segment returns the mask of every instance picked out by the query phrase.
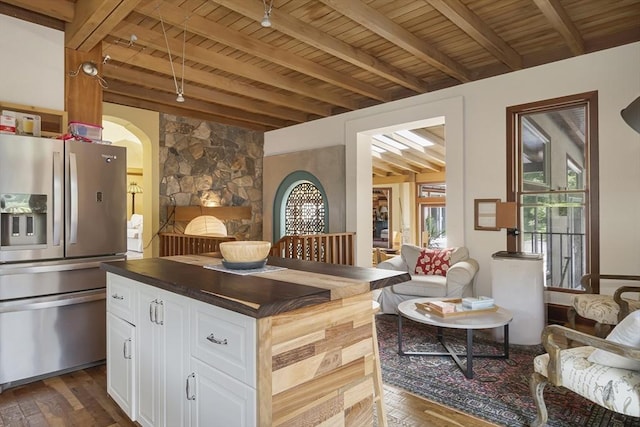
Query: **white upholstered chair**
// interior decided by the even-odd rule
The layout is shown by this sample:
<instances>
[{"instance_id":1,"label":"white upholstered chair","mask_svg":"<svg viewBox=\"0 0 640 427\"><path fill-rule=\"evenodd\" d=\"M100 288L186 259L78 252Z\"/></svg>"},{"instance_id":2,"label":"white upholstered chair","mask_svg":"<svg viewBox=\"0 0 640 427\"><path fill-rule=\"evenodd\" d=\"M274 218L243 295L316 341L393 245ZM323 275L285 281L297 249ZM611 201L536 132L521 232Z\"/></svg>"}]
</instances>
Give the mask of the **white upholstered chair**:
<instances>
[{"instance_id":1,"label":"white upholstered chair","mask_svg":"<svg viewBox=\"0 0 640 427\"><path fill-rule=\"evenodd\" d=\"M132 214L131 219L127 223L127 251L143 252L143 216L139 214Z\"/></svg>"},{"instance_id":2,"label":"white upholstered chair","mask_svg":"<svg viewBox=\"0 0 640 427\"><path fill-rule=\"evenodd\" d=\"M586 274L581 279L581 283L587 292L575 295L572 299L572 304L568 311L568 316L569 326L575 330L576 319L576 315L588 319L595 321L595 335L601 338L607 335L610 330L614 326L631 311L640 310L640 301L636 295L636 299L628 298L622 298L622 295L628 293L640 293L640 284L637 286L622 286L617 289L613 295L593 294L591 284L591 274ZM640 276L630 275L599 275L600 279L621 281L626 282L635 281L640 282Z\"/></svg>"},{"instance_id":3,"label":"white upholstered chair","mask_svg":"<svg viewBox=\"0 0 640 427\"><path fill-rule=\"evenodd\" d=\"M640 332L640 310L631 313L616 326L606 339L596 337L558 325L546 326L543 332L543 344L548 353L538 356L534 360L534 371L530 380L530 389L537 408L537 416L530 426L539 427L546 425L548 415L543 394L544 388L547 383L568 389L601 406L615 412L635 417L640 417ZM562 347L567 340L583 346L568 348Z\"/></svg>"},{"instance_id":4,"label":"white upholstered chair","mask_svg":"<svg viewBox=\"0 0 640 427\"><path fill-rule=\"evenodd\" d=\"M227 236L227 228L223 222L214 216L208 215L202 215L191 220L187 225L183 234L192 235L215 236L221 236L219 237Z\"/></svg>"}]
</instances>

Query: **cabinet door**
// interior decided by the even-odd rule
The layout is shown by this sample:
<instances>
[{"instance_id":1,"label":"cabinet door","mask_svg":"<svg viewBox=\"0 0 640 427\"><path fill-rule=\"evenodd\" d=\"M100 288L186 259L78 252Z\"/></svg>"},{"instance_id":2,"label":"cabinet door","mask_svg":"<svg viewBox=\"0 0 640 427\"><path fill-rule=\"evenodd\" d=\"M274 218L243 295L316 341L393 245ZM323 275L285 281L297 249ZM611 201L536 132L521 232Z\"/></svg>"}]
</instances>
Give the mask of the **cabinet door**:
<instances>
[{"instance_id":1,"label":"cabinet door","mask_svg":"<svg viewBox=\"0 0 640 427\"><path fill-rule=\"evenodd\" d=\"M162 370L160 376L163 380L162 406L161 425L168 427L185 427L189 425L189 409L185 391L186 386L185 382L190 372L189 365L189 302L187 298L166 292L159 292L158 297L159 310L158 314L161 332L164 336L157 342L162 346L154 353L163 359L164 364L160 366Z\"/></svg>"},{"instance_id":2,"label":"cabinet door","mask_svg":"<svg viewBox=\"0 0 640 427\"><path fill-rule=\"evenodd\" d=\"M107 385L108 393L127 415L133 420L135 420L136 410L135 405L134 380L135 330L135 326L117 317L108 312L107 317Z\"/></svg>"},{"instance_id":3,"label":"cabinet door","mask_svg":"<svg viewBox=\"0 0 640 427\"><path fill-rule=\"evenodd\" d=\"M157 290L149 286L138 284L137 309L137 346L138 352L136 360L137 380L137 400L138 406L137 421L144 427L160 427L161 397L163 393L161 388L162 382L160 375L162 371L160 367L164 365L164 354L156 350L163 347L162 335L159 330L161 326L157 322L156 315L160 313L157 304Z\"/></svg>"},{"instance_id":4,"label":"cabinet door","mask_svg":"<svg viewBox=\"0 0 640 427\"><path fill-rule=\"evenodd\" d=\"M187 391L190 395L191 409L191 427L241 427L256 426L256 394L255 390L193 357L191 357L191 364L195 380L193 385L195 390L191 389L192 383L187 387Z\"/></svg>"},{"instance_id":5,"label":"cabinet door","mask_svg":"<svg viewBox=\"0 0 640 427\"><path fill-rule=\"evenodd\" d=\"M145 427L178 427L187 426L189 422L189 413L185 390L185 381L190 372L189 367L189 332L188 299L184 297L143 285L139 285L138 299L139 331L138 346L139 350L138 365L138 422Z\"/></svg>"}]
</instances>

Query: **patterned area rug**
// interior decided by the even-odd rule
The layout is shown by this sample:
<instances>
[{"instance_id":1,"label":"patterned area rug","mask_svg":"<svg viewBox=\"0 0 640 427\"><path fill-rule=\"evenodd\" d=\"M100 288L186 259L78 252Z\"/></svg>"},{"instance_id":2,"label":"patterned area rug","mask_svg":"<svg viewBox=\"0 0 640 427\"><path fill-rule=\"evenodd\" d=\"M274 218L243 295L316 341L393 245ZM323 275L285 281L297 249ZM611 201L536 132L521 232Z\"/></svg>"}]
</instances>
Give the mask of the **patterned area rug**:
<instances>
[{"instance_id":1,"label":"patterned area rug","mask_svg":"<svg viewBox=\"0 0 640 427\"><path fill-rule=\"evenodd\" d=\"M393 315L378 315L376 320L380 352L383 381L444 405L449 406L497 424L511 427L526 426L535 418L535 406L529 391L529 378L533 370L532 358L545 352L542 346L510 345L510 359L492 359L474 358L474 379L467 379L452 359L447 356L401 356L397 354L397 318ZM548 426L566 427L571 426L604 427L640 427L640 419L622 416L607 410L565 389L548 385L545 389L545 400L549 414ZM403 351L443 351L435 336L435 328L407 320L403 324ZM488 331L476 331L474 338L474 347L477 353L501 353L503 347L494 343ZM458 352L463 353L465 344L465 331L447 330L444 335Z\"/></svg>"}]
</instances>

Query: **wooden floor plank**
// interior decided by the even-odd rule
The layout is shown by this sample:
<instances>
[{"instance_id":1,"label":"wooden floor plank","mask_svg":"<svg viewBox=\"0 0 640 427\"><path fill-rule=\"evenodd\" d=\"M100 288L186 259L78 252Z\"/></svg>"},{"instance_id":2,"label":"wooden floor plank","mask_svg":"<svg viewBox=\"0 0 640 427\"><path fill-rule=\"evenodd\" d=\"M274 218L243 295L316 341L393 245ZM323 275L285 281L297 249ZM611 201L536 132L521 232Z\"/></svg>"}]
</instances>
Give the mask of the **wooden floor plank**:
<instances>
[{"instance_id":1,"label":"wooden floor plank","mask_svg":"<svg viewBox=\"0 0 640 427\"><path fill-rule=\"evenodd\" d=\"M94 367L81 370L7 390L0 394L0 427L140 427L137 423L132 422L106 393L106 368L104 364ZM495 425L430 401L393 386L384 385L384 395L388 416L388 426L393 427L495 427Z\"/></svg>"}]
</instances>

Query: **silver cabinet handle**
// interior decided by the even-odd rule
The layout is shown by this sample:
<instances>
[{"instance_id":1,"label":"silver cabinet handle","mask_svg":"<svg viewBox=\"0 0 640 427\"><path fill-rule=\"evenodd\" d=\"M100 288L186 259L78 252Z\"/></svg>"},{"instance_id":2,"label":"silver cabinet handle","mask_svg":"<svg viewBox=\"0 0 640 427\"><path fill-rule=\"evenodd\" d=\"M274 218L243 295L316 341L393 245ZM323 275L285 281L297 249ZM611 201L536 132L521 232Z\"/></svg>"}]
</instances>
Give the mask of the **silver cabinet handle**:
<instances>
[{"instance_id":1,"label":"silver cabinet handle","mask_svg":"<svg viewBox=\"0 0 640 427\"><path fill-rule=\"evenodd\" d=\"M78 178L76 154L70 151L69 156L69 174L70 182L69 186L70 192L70 221L69 244L77 244L78 228Z\"/></svg>"},{"instance_id":2,"label":"silver cabinet handle","mask_svg":"<svg viewBox=\"0 0 640 427\"><path fill-rule=\"evenodd\" d=\"M213 333L211 333L206 339L215 344L223 345L227 345L228 344L228 340L226 338L224 339L219 339L215 337Z\"/></svg>"},{"instance_id":3,"label":"silver cabinet handle","mask_svg":"<svg viewBox=\"0 0 640 427\"><path fill-rule=\"evenodd\" d=\"M112 296L113 299L122 300L124 299L124 296L119 295L116 293L112 294Z\"/></svg>"},{"instance_id":4,"label":"silver cabinet handle","mask_svg":"<svg viewBox=\"0 0 640 427\"><path fill-rule=\"evenodd\" d=\"M194 392L192 395L191 390L190 380L192 377L195 381L195 373L192 373L187 377L186 382L186 396L187 400L196 400L196 396Z\"/></svg>"},{"instance_id":5,"label":"silver cabinet handle","mask_svg":"<svg viewBox=\"0 0 640 427\"><path fill-rule=\"evenodd\" d=\"M154 311L154 307L156 303L156 301L151 301L149 307L149 312L150 322L155 323L156 323L156 321L154 315L157 314L155 310Z\"/></svg>"},{"instance_id":6,"label":"silver cabinet handle","mask_svg":"<svg viewBox=\"0 0 640 427\"><path fill-rule=\"evenodd\" d=\"M156 311L155 315L156 321L157 324L162 325L164 324L164 305L163 301L156 301L156 306L155 311Z\"/></svg>"},{"instance_id":7,"label":"silver cabinet handle","mask_svg":"<svg viewBox=\"0 0 640 427\"><path fill-rule=\"evenodd\" d=\"M131 338L129 338L124 341L123 350L123 355L124 359L130 359L132 358L131 347ZM127 353L127 348L129 348L129 350Z\"/></svg>"},{"instance_id":8,"label":"silver cabinet handle","mask_svg":"<svg viewBox=\"0 0 640 427\"><path fill-rule=\"evenodd\" d=\"M61 237L61 233L64 223L64 219L62 211L63 208L62 183L64 175L62 169L63 165L62 152L56 150L53 154L53 169L54 173L53 182L53 209L54 213L53 216L54 220L53 223L53 246L60 246Z\"/></svg>"}]
</instances>

